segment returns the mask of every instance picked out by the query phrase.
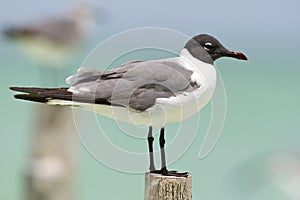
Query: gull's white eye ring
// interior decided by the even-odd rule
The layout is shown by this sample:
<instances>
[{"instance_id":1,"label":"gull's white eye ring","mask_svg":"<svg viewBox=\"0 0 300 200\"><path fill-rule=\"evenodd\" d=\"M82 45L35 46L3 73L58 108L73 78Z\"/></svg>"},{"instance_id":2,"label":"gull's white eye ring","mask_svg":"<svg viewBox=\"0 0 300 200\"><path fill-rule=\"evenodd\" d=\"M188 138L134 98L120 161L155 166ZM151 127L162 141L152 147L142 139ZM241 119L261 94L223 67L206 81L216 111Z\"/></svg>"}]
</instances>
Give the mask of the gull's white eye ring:
<instances>
[{"instance_id":1,"label":"gull's white eye ring","mask_svg":"<svg viewBox=\"0 0 300 200\"><path fill-rule=\"evenodd\" d=\"M204 45L204 49L206 50L210 50L211 49L213 45L209 42L206 42Z\"/></svg>"}]
</instances>

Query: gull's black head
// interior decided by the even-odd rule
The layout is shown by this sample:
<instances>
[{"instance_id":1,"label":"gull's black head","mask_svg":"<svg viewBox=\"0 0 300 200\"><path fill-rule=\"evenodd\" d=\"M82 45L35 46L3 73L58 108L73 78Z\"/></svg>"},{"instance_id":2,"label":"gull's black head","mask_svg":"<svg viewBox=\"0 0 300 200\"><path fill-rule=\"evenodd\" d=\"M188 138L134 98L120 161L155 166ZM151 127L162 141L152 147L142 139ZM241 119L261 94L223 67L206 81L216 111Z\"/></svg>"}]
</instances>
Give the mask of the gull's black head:
<instances>
[{"instance_id":1,"label":"gull's black head","mask_svg":"<svg viewBox=\"0 0 300 200\"><path fill-rule=\"evenodd\" d=\"M243 53L230 50L229 50L222 45L217 39L212 36L205 34L201 34L194 37L190 40L189 40L185 46L186 49L196 58L204 62L212 64L213 62L219 58L224 57L230 57L242 60L248 60L246 56Z\"/></svg>"}]
</instances>

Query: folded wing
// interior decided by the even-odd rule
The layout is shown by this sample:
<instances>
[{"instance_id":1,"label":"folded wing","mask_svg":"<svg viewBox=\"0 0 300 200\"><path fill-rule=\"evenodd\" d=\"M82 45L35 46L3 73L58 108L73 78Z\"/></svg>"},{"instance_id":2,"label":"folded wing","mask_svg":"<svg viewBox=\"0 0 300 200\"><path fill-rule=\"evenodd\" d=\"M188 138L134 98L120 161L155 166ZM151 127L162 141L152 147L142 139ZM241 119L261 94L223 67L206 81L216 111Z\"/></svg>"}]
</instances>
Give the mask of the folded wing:
<instances>
[{"instance_id":1,"label":"folded wing","mask_svg":"<svg viewBox=\"0 0 300 200\"><path fill-rule=\"evenodd\" d=\"M142 111L154 105L157 98L168 98L184 91L190 91L194 89L194 86L191 82L192 71L185 69L178 63L176 59L166 59L168 60L146 61L136 61L127 63L111 71L106 72L102 72L92 69L84 68L80 68L77 75L72 76L67 79L67 83L72 84L72 86L67 90L78 96L83 96L95 99L103 99L115 105L119 105Z\"/></svg>"}]
</instances>

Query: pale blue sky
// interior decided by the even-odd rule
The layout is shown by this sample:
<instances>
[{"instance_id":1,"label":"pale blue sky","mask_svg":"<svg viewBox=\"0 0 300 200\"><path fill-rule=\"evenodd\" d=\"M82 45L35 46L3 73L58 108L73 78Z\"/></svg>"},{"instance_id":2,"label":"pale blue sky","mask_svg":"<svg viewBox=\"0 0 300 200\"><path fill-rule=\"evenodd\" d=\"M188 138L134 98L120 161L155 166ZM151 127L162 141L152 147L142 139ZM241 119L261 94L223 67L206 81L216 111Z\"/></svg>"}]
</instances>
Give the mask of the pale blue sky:
<instances>
[{"instance_id":1,"label":"pale blue sky","mask_svg":"<svg viewBox=\"0 0 300 200\"><path fill-rule=\"evenodd\" d=\"M259 39L267 39L288 36L284 40L297 39L300 32L300 23L298 10L300 6L300 2L296 0L288 0L284 1L274 0L261 1L257 0L247 1L236 0L218 1L204 1L197 0L175 1L168 0L164 1L142 1L138 0L126 1L117 0L101 1L93 1L89 1L93 5L97 5L108 10L110 14L110 21L101 27L101 36L107 36L127 29L146 26L158 26L175 29L184 33L192 35L202 32L208 32L217 35L233 35L238 38L246 36L249 41L254 38ZM83 1L75 0L47 0L49 1L31 0L22 1L16 0L2 2L0 10L0 25L2 26L12 22L17 22L29 20L42 16L51 16L59 13L63 13L69 7Z\"/></svg>"},{"instance_id":2,"label":"pale blue sky","mask_svg":"<svg viewBox=\"0 0 300 200\"><path fill-rule=\"evenodd\" d=\"M300 15L298 10L300 6L300 1L294 0L278 1L280 0L270 0L262 1L258 0L244 1L239 0L213 1L209 0L205 1L196 0L174 1L169 0L161 1L156 0L150 1L142 1L138 0L124 1L118 0L98 1L86 0L86 2L106 10L109 20L94 29L89 38L90 47L94 46L98 43L113 35L126 30L139 27L149 27L149 26L169 28L191 36L201 33L208 33L214 35L223 42L225 46L243 51L246 50L249 57L254 58L259 63L266 61L272 62L277 66L281 66L287 62L295 64L294 60L298 57L298 51L300 43ZM58 16L62 14L71 7L83 2L79 0L29 0L23 1L12 0L1 3L0 11L0 29L10 24L31 21L35 19L51 16Z\"/></svg>"}]
</instances>

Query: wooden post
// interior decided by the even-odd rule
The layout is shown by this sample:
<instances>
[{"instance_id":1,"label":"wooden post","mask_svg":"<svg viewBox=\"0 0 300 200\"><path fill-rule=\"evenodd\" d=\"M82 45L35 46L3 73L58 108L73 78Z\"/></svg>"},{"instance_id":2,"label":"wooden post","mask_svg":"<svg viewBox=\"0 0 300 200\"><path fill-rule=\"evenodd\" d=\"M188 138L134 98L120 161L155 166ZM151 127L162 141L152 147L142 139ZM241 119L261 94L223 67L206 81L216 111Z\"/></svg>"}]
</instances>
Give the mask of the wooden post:
<instances>
[{"instance_id":1,"label":"wooden post","mask_svg":"<svg viewBox=\"0 0 300 200\"><path fill-rule=\"evenodd\" d=\"M31 153L25 174L26 182L26 192L27 200L73 200L75 197L73 187L74 177L74 173L77 157L76 147L77 141L72 112L71 108L67 108L58 106L38 105L36 128L32 137L33 140L31 146Z\"/></svg>"},{"instance_id":2,"label":"wooden post","mask_svg":"<svg viewBox=\"0 0 300 200\"><path fill-rule=\"evenodd\" d=\"M192 176L188 174L188 177L163 176L158 174L146 173L145 176L145 200L192 200Z\"/></svg>"}]
</instances>

